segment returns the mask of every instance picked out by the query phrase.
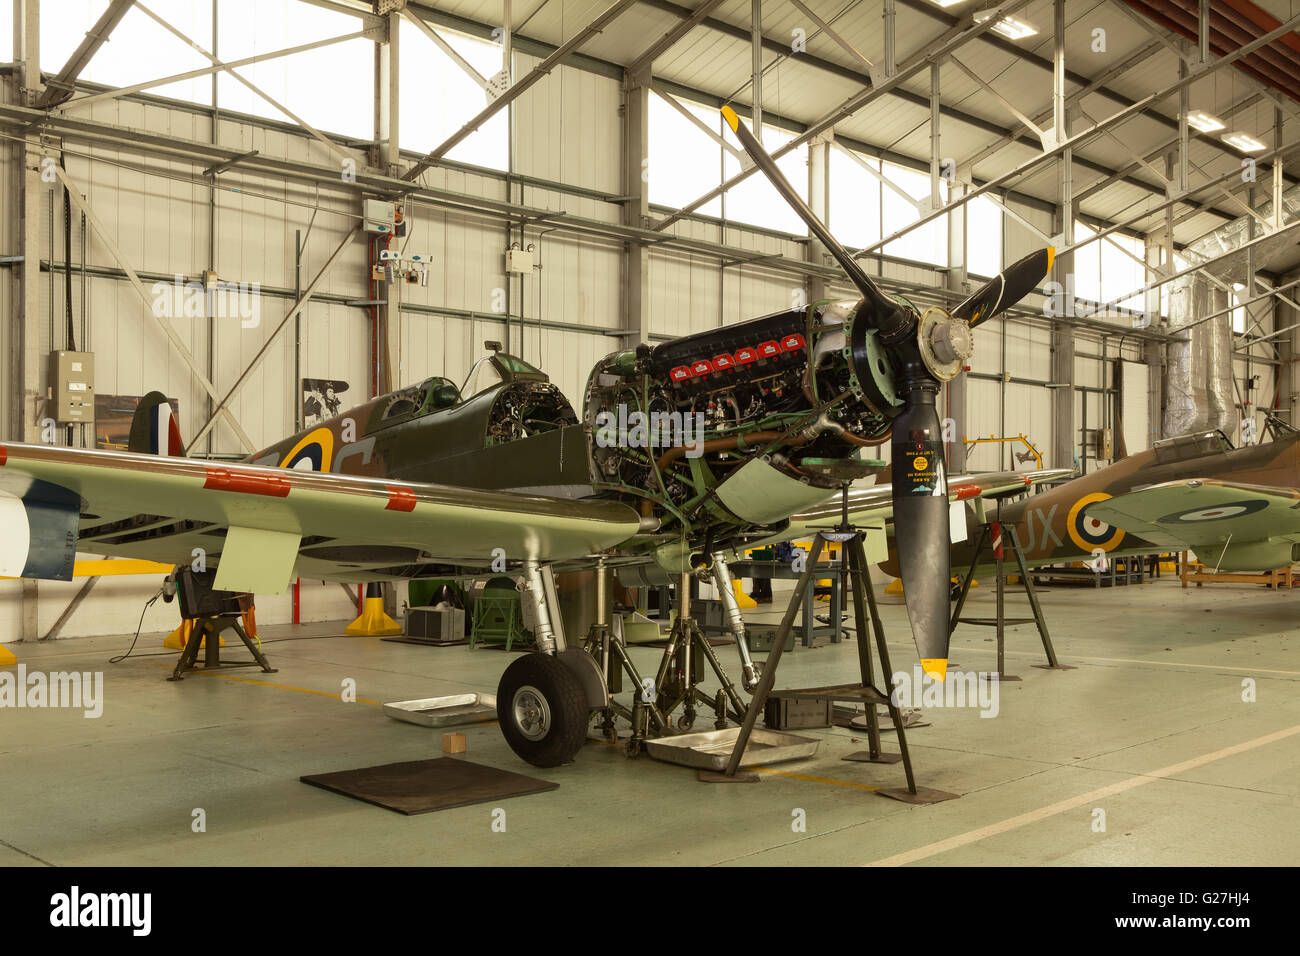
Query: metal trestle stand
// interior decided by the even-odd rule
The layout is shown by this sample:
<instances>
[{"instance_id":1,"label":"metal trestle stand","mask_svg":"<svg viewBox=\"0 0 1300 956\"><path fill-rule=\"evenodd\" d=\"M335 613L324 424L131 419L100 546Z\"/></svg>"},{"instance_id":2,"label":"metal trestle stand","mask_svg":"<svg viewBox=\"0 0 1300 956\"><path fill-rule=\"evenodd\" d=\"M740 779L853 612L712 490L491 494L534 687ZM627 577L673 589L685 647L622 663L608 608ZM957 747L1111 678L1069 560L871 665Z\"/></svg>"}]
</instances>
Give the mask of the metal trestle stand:
<instances>
[{"instance_id":1,"label":"metal trestle stand","mask_svg":"<svg viewBox=\"0 0 1300 956\"><path fill-rule=\"evenodd\" d=\"M266 657L239 622L239 614L225 614L197 618L169 681L182 680L187 672L197 670L196 663L201 645L204 653L203 671L258 666L266 673L275 673L276 669L271 667ZM251 661L221 662L220 657L220 633L226 629L232 629L255 659Z\"/></svg>"},{"instance_id":2,"label":"metal trestle stand","mask_svg":"<svg viewBox=\"0 0 1300 956\"><path fill-rule=\"evenodd\" d=\"M1026 566L1014 524L1003 525L1000 520L1001 501L999 498L995 520L983 524L970 567L963 581L950 618L949 629L951 634L959 623L996 627L997 668L988 678L1002 681L1020 681L1020 677L1005 673L1005 627L1012 625L1034 623L1038 630L1048 663L1044 665L1032 665L1038 668L1064 670L1075 669L1070 665L1059 664L1032 579ZM961 615L976 569L986 549L991 547L994 560L996 589L996 616L992 618L966 618ZM1004 568L1005 551L1009 548L1014 556L1018 567L1020 581L1028 599L1033 617L1024 618L1007 618L1005 603L1006 574Z\"/></svg>"},{"instance_id":3,"label":"metal trestle stand","mask_svg":"<svg viewBox=\"0 0 1300 956\"><path fill-rule=\"evenodd\" d=\"M865 705L869 746L865 762L887 763L902 762L907 784L905 789L879 789L877 794L910 803L929 803L952 799L959 795L916 786L901 711L876 683L866 620L869 611L882 677L887 685L892 670L883 627L879 616L861 533L848 523L848 481L842 481L841 521L838 527L817 531L803 574L797 583L746 713L725 773L730 777L736 774L755 725L768 699L790 698L861 703ZM773 684L785 645L812 576L825 571L816 567L827 540L841 542L849 557L849 573L857 633L860 682L833 686L773 691ZM891 754L882 751L876 705L886 706L896 734L900 753Z\"/></svg>"}]
</instances>

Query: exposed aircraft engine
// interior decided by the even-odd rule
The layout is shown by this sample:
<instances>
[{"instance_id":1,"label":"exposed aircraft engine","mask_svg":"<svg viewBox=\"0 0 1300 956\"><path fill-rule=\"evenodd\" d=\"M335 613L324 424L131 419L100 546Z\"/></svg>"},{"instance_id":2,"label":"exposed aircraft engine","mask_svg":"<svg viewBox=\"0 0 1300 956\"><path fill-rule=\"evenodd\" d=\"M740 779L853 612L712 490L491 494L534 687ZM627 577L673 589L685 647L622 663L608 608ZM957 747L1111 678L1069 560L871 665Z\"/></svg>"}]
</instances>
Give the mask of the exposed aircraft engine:
<instances>
[{"instance_id":1,"label":"exposed aircraft engine","mask_svg":"<svg viewBox=\"0 0 1300 956\"><path fill-rule=\"evenodd\" d=\"M743 465L756 459L801 487L809 499L823 497L838 485L805 463L851 457L857 448L884 443L901 405L890 384L892 373L871 329L853 330L854 303L823 303L804 310L790 310L665 343L611 354L594 368L586 390L584 420L593 433L593 476L598 489L638 498L689 523L692 511L711 504L716 489ZM900 300L899 306L915 313L911 304Z\"/></svg>"}]
</instances>

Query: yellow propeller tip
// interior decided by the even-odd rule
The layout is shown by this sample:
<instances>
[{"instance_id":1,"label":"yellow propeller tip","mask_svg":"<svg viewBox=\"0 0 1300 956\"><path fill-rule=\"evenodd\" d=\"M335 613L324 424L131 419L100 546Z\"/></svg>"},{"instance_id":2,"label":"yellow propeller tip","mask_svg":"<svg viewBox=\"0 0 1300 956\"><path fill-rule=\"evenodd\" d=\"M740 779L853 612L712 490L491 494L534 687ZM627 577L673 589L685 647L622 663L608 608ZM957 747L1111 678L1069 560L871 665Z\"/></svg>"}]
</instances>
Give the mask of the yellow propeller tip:
<instances>
[{"instance_id":1,"label":"yellow propeller tip","mask_svg":"<svg viewBox=\"0 0 1300 956\"><path fill-rule=\"evenodd\" d=\"M1055 247L1047 247L1047 253L1048 257L1047 272L1051 270L1053 266L1056 253Z\"/></svg>"},{"instance_id":2,"label":"yellow propeller tip","mask_svg":"<svg viewBox=\"0 0 1300 956\"><path fill-rule=\"evenodd\" d=\"M944 682L948 664L948 659L944 658L940 659L921 659L922 668L926 675L940 682Z\"/></svg>"},{"instance_id":3,"label":"yellow propeller tip","mask_svg":"<svg viewBox=\"0 0 1300 956\"><path fill-rule=\"evenodd\" d=\"M721 109L722 115L733 132L738 131L739 118L735 111L729 106L724 105Z\"/></svg>"}]
</instances>

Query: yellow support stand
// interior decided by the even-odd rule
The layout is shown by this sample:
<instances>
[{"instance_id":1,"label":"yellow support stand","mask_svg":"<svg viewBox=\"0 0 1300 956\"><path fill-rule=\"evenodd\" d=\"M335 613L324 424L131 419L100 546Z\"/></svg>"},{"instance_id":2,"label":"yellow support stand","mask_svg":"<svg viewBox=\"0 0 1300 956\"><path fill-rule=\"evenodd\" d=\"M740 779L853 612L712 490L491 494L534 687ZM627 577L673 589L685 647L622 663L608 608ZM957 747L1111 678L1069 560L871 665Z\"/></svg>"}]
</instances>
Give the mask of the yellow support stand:
<instances>
[{"instance_id":1,"label":"yellow support stand","mask_svg":"<svg viewBox=\"0 0 1300 956\"><path fill-rule=\"evenodd\" d=\"M0 645L0 667L12 666L16 664L17 660L16 656L3 645Z\"/></svg>"},{"instance_id":2,"label":"yellow support stand","mask_svg":"<svg viewBox=\"0 0 1300 956\"><path fill-rule=\"evenodd\" d=\"M899 595L903 594L903 586L900 578L896 578L890 582L885 589L885 593L891 595Z\"/></svg>"},{"instance_id":3,"label":"yellow support stand","mask_svg":"<svg viewBox=\"0 0 1300 956\"><path fill-rule=\"evenodd\" d=\"M402 635L402 627L384 612L382 594L379 583L370 583L365 586L366 590L361 615L345 628L345 632L350 635L369 636Z\"/></svg>"},{"instance_id":4,"label":"yellow support stand","mask_svg":"<svg viewBox=\"0 0 1300 956\"><path fill-rule=\"evenodd\" d=\"M738 606L742 610L756 608L758 605L756 601L744 592L743 587L743 582L739 579L732 579L732 585Z\"/></svg>"}]
</instances>

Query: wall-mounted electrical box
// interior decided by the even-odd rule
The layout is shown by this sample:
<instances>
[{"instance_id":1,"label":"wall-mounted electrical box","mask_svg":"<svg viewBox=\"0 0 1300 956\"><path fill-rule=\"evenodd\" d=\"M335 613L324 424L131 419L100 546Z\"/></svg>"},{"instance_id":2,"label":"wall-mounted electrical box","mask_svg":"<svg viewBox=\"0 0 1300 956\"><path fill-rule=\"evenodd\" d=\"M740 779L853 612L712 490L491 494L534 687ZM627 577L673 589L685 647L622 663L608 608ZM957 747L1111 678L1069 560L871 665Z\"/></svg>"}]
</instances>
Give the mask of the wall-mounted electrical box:
<instances>
[{"instance_id":1,"label":"wall-mounted electrical box","mask_svg":"<svg viewBox=\"0 0 1300 956\"><path fill-rule=\"evenodd\" d=\"M528 274L532 272L535 266L535 245L530 243L526 248L520 248L519 244L512 245L505 253L505 268L507 273L518 274Z\"/></svg>"},{"instance_id":2,"label":"wall-mounted electrical box","mask_svg":"<svg viewBox=\"0 0 1300 956\"><path fill-rule=\"evenodd\" d=\"M51 353L50 373L49 406L52 418L58 423L92 422L94 418L94 353L59 350Z\"/></svg>"},{"instance_id":3,"label":"wall-mounted electrical box","mask_svg":"<svg viewBox=\"0 0 1300 956\"><path fill-rule=\"evenodd\" d=\"M391 201L367 199L363 203L364 230L371 233L386 234L395 234L398 220L398 206Z\"/></svg>"}]
</instances>

